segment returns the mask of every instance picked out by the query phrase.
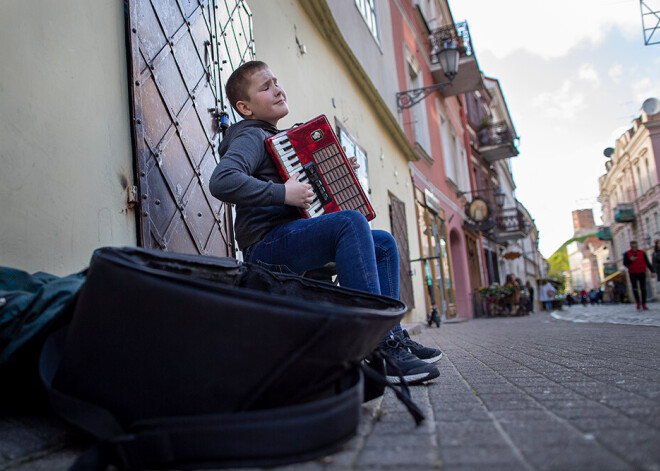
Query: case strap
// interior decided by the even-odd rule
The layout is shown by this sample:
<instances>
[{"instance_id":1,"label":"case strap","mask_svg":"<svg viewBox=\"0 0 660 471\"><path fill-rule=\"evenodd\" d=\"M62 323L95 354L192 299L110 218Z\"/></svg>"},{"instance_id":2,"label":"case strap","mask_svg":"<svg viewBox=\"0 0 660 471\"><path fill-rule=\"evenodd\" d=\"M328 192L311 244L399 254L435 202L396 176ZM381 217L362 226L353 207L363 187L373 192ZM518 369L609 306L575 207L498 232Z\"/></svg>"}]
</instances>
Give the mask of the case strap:
<instances>
[{"instance_id":1,"label":"case strap","mask_svg":"<svg viewBox=\"0 0 660 471\"><path fill-rule=\"evenodd\" d=\"M124 469L143 469L149 466L187 468L231 467L238 466L268 467L307 460L332 453L353 436L358 424L363 395L363 377L359 368L349 371L351 385L338 394L318 401L275 409L235 413L163 418L146 420L135 423L125 430L110 412L101 407L62 393L53 388L52 382L60 362L65 332L60 330L49 337L42 351L40 359L40 374L54 409L59 415L102 440L81 455L71 469L75 471L104 470L109 463Z\"/></svg>"},{"instance_id":2,"label":"case strap","mask_svg":"<svg viewBox=\"0 0 660 471\"><path fill-rule=\"evenodd\" d=\"M415 421L418 426L424 421L425 417L422 411L412 399L410 393L409 387L406 381L403 377L397 365L380 349L376 349L372 354L370 358L371 365L383 362L389 366L400 378L400 387L397 388L395 385L389 382L383 372L379 372L378 369L371 366L363 362L360 366L362 371L366 378L374 382L383 388L387 387L391 389L399 400L403 403Z\"/></svg>"}]
</instances>

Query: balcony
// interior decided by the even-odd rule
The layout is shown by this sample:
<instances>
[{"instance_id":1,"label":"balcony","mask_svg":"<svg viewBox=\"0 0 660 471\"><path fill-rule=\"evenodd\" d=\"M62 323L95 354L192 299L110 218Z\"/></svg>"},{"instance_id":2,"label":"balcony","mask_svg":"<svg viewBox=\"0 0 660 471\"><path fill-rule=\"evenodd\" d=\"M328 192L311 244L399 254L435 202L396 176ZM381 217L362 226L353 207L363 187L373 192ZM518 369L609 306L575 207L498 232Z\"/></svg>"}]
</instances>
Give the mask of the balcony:
<instances>
[{"instance_id":1,"label":"balcony","mask_svg":"<svg viewBox=\"0 0 660 471\"><path fill-rule=\"evenodd\" d=\"M481 157L489 163L508 158L517 156L519 153L514 143L515 137L506 122L502 121L497 123L492 123L483 125L478 132L479 150Z\"/></svg>"},{"instance_id":2,"label":"balcony","mask_svg":"<svg viewBox=\"0 0 660 471\"><path fill-rule=\"evenodd\" d=\"M601 226L598 231L597 234L598 239L604 241L609 241L613 240L610 228L609 226Z\"/></svg>"},{"instance_id":3,"label":"balcony","mask_svg":"<svg viewBox=\"0 0 660 471\"><path fill-rule=\"evenodd\" d=\"M618 270L616 262L605 262L603 265L603 273L604 277L607 277L617 272Z\"/></svg>"},{"instance_id":4,"label":"balcony","mask_svg":"<svg viewBox=\"0 0 660 471\"><path fill-rule=\"evenodd\" d=\"M450 39L456 42L459 46L460 54L458 72L453 81L452 85L448 85L442 92L444 96L456 96L468 92L478 90L484 88L482 77L471 43L467 22L462 22L444 26L433 31L429 38L430 45L431 71L435 83L445 83L447 80L441 67L437 55L444 40Z\"/></svg>"},{"instance_id":5,"label":"balcony","mask_svg":"<svg viewBox=\"0 0 660 471\"><path fill-rule=\"evenodd\" d=\"M522 211L517 208L505 208L495 215L494 219L496 223L493 232L494 238L499 242L511 241L521 239L527 236L531 228L531 224L525 217Z\"/></svg>"},{"instance_id":6,"label":"balcony","mask_svg":"<svg viewBox=\"0 0 660 471\"><path fill-rule=\"evenodd\" d=\"M635 216L634 207L632 203L620 203L615 207L614 220L619 223L634 222L635 220Z\"/></svg>"}]
</instances>

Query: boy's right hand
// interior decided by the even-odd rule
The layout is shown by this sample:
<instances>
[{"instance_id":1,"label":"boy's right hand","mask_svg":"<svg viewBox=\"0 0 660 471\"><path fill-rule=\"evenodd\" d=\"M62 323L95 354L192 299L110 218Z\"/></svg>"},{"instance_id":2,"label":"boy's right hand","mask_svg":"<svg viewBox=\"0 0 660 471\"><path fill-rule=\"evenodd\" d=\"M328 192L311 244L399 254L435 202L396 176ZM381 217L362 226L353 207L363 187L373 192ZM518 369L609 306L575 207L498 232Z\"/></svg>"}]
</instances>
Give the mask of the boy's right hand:
<instances>
[{"instance_id":1,"label":"boy's right hand","mask_svg":"<svg viewBox=\"0 0 660 471\"><path fill-rule=\"evenodd\" d=\"M308 208L312 201L314 194L311 189L311 185L306 183L302 183L298 181L299 173L294 173L285 183L285 204L296 207L303 208Z\"/></svg>"}]
</instances>

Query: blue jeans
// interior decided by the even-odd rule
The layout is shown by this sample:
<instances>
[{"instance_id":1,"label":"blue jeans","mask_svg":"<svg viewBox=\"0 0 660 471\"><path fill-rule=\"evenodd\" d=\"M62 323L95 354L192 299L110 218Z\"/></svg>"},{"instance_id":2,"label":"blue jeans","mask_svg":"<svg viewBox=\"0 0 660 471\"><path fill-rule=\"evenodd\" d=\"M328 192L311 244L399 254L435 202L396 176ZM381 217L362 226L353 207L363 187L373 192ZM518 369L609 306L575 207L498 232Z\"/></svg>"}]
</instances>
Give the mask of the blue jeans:
<instances>
[{"instance_id":1,"label":"blue jeans","mask_svg":"<svg viewBox=\"0 0 660 471\"><path fill-rule=\"evenodd\" d=\"M295 273L300 275L309 270L321 267L335 261L338 280L341 286L376 294L380 294L398 299L399 295L399 260L397 244L391 234L385 231L371 230L366 219L358 211L344 210L310 219L300 219L278 226L267 234L263 239L244 250L244 257L247 262L259 263L274 271Z\"/></svg>"}]
</instances>

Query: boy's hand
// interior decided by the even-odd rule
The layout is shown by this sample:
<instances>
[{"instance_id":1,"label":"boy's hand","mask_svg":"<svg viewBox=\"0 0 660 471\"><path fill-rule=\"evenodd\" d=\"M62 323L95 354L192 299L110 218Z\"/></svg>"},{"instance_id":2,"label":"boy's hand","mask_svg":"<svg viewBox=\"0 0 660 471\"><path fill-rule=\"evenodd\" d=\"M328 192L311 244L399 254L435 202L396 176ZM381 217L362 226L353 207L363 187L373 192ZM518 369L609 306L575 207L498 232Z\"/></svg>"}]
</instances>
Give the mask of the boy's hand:
<instances>
[{"instance_id":1,"label":"boy's hand","mask_svg":"<svg viewBox=\"0 0 660 471\"><path fill-rule=\"evenodd\" d=\"M354 171L358 169L360 166L358 162L356 161L358 160L356 156L352 156L354 157L349 157L348 159ZM342 146L345 155L346 151L347 151L346 146Z\"/></svg>"},{"instance_id":2,"label":"boy's hand","mask_svg":"<svg viewBox=\"0 0 660 471\"><path fill-rule=\"evenodd\" d=\"M302 183L297 180L299 173L294 173L285 183L285 204L296 207L303 208L308 208L313 198L314 194L310 184Z\"/></svg>"}]
</instances>

